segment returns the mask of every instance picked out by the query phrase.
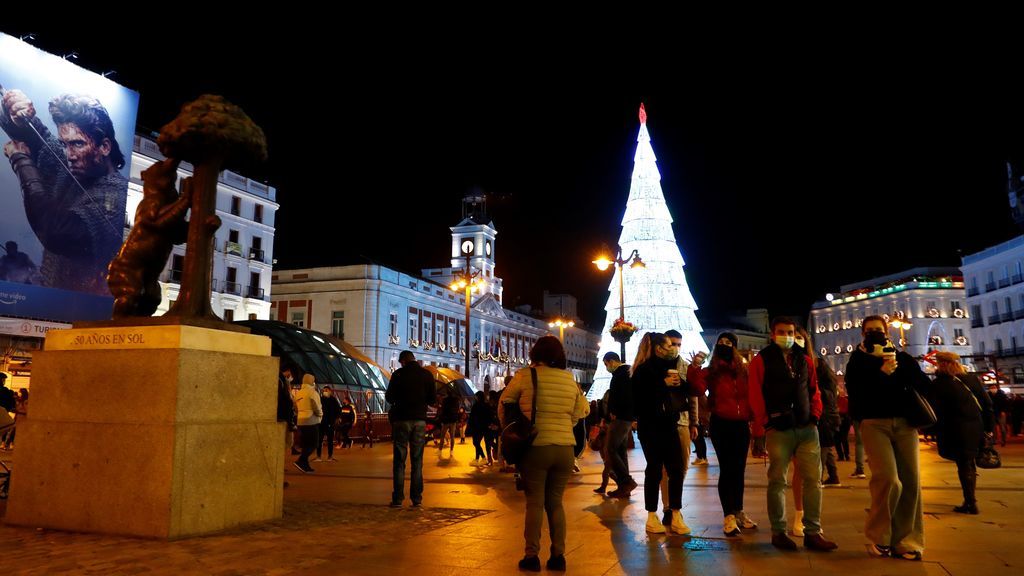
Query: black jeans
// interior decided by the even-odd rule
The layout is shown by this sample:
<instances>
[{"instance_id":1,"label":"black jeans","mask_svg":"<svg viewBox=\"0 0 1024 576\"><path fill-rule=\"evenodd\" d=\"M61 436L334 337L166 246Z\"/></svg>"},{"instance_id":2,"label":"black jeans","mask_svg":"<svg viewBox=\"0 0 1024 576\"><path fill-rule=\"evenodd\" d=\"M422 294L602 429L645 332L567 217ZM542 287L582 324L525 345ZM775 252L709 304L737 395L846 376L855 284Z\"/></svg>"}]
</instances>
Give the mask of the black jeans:
<instances>
[{"instance_id":1,"label":"black jeans","mask_svg":"<svg viewBox=\"0 0 1024 576\"><path fill-rule=\"evenodd\" d=\"M696 459L707 460L707 447L705 435L707 431L703 425L698 425L698 431L697 438L693 441L695 448Z\"/></svg>"},{"instance_id":2,"label":"black jeans","mask_svg":"<svg viewBox=\"0 0 1024 576\"><path fill-rule=\"evenodd\" d=\"M842 414L839 429L835 440L835 447L837 451L838 458L841 460L850 461L849 435L852 425L852 421L848 414Z\"/></svg>"},{"instance_id":3,"label":"black jeans","mask_svg":"<svg viewBox=\"0 0 1024 576\"><path fill-rule=\"evenodd\" d=\"M318 425L310 425L308 426L298 426L300 436L301 452L299 457L296 462L303 467L309 466L309 457L313 452L318 439Z\"/></svg>"},{"instance_id":4,"label":"black jeans","mask_svg":"<svg viewBox=\"0 0 1024 576\"><path fill-rule=\"evenodd\" d=\"M319 435L316 446L316 454L317 458L320 458L322 453L322 446L325 440L328 448L328 458L333 457L334 443L334 428L333 423L327 423L321 422L319 429L320 435Z\"/></svg>"},{"instance_id":5,"label":"black jeans","mask_svg":"<svg viewBox=\"0 0 1024 576\"><path fill-rule=\"evenodd\" d=\"M645 507L648 512L657 512L659 502L659 492L663 467L668 473L669 509L681 510L684 464L677 426L674 421L652 422L639 421L638 426L638 434L646 461L644 485Z\"/></svg>"},{"instance_id":6,"label":"black jeans","mask_svg":"<svg viewBox=\"0 0 1024 576\"><path fill-rule=\"evenodd\" d=\"M749 424L745 421L728 420L712 416L710 435L719 461L720 471L718 490L724 516L733 515L744 509L744 475L750 440Z\"/></svg>"},{"instance_id":7,"label":"black jeans","mask_svg":"<svg viewBox=\"0 0 1024 576\"><path fill-rule=\"evenodd\" d=\"M350 436L350 432L352 428L353 424L351 423L341 423L339 427L342 437L342 441L341 445L343 448L347 448L351 447L352 443Z\"/></svg>"},{"instance_id":8,"label":"black jeans","mask_svg":"<svg viewBox=\"0 0 1024 576\"><path fill-rule=\"evenodd\" d=\"M473 445L475 449L475 459L480 460L484 459L488 457L484 452L484 448L480 445L484 438L483 434L475 431L472 434L472 439Z\"/></svg>"}]
</instances>

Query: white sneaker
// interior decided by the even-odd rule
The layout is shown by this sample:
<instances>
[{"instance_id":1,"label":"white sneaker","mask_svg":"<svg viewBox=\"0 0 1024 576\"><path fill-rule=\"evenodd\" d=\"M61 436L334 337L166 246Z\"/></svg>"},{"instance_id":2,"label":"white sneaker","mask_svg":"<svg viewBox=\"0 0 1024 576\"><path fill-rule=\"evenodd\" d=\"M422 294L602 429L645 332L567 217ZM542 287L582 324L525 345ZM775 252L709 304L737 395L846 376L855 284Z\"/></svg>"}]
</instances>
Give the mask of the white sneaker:
<instances>
[{"instance_id":1,"label":"white sneaker","mask_svg":"<svg viewBox=\"0 0 1024 576\"><path fill-rule=\"evenodd\" d=\"M666 532L666 528L658 517L656 512L649 512L647 521L645 527L647 533L662 534Z\"/></svg>"},{"instance_id":2,"label":"white sneaker","mask_svg":"<svg viewBox=\"0 0 1024 576\"><path fill-rule=\"evenodd\" d=\"M803 515L803 511L795 511L793 521L792 527L790 530L790 534L797 537L804 537L804 526L802 521Z\"/></svg>"},{"instance_id":3,"label":"white sneaker","mask_svg":"<svg viewBox=\"0 0 1024 576\"><path fill-rule=\"evenodd\" d=\"M744 511L741 511L736 515L737 523L741 529L748 530L757 529L757 523L748 516L746 514Z\"/></svg>"},{"instance_id":4,"label":"white sneaker","mask_svg":"<svg viewBox=\"0 0 1024 576\"><path fill-rule=\"evenodd\" d=\"M708 463L707 459L698 458L693 461L692 465L695 466L704 466L708 465Z\"/></svg>"},{"instance_id":5,"label":"white sneaker","mask_svg":"<svg viewBox=\"0 0 1024 576\"><path fill-rule=\"evenodd\" d=\"M310 461L315 462L320 462L322 461L321 458L317 457L315 457Z\"/></svg>"},{"instance_id":6,"label":"white sneaker","mask_svg":"<svg viewBox=\"0 0 1024 576\"><path fill-rule=\"evenodd\" d=\"M735 515L729 515L725 517L723 525L723 531L726 536L737 536L740 534L740 530L737 524L737 520Z\"/></svg>"},{"instance_id":7,"label":"white sneaker","mask_svg":"<svg viewBox=\"0 0 1024 576\"><path fill-rule=\"evenodd\" d=\"M677 534L685 535L691 533L691 529L686 524L679 510L672 510L672 517L670 527L671 531Z\"/></svg>"}]
</instances>

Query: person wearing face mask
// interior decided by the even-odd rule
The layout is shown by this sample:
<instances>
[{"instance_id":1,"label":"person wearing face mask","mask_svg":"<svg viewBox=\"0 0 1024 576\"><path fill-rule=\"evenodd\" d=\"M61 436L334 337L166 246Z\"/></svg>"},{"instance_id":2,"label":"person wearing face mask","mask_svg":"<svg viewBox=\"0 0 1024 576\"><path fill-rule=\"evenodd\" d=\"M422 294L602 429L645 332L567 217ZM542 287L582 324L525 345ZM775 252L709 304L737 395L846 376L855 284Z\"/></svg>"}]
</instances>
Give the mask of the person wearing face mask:
<instances>
[{"instance_id":1,"label":"person wearing face mask","mask_svg":"<svg viewBox=\"0 0 1024 576\"><path fill-rule=\"evenodd\" d=\"M340 418L341 410L341 406L334 394L333 390L329 385L325 385L321 391L321 405L323 414L319 428L319 435L316 448L316 458L312 461L317 462L321 461L322 451L322 447L325 441L327 445L328 461L335 461L333 454L335 445L334 440L334 431L337 420Z\"/></svg>"},{"instance_id":2,"label":"person wearing face mask","mask_svg":"<svg viewBox=\"0 0 1024 576\"><path fill-rule=\"evenodd\" d=\"M794 348L797 324L788 317L773 318L771 329L773 341L754 358L748 369L748 399L753 416L753 432L756 437L764 436L769 459L767 502L772 532L771 545L783 550L797 550L797 544L786 535L786 478L790 461L794 458L803 480L804 530L804 547L812 550L825 551L834 550L838 546L821 535L821 487L819 483L821 473L820 450L816 424L822 413L821 397L812 360L799 348Z\"/></svg>"},{"instance_id":3,"label":"person wearing face mask","mask_svg":"<svg viewBox=\"0 0 1024 576\"><path fill-rule=\"evenodd\" d=\"M699 396L707 392L710 415L710 428L711 440L720 465L718 492L724 516L723 531L727 536L739 536L742 529L751 530L758 526L744 511L744 476L750 437L749 423L752 418L748 397L747 367L742 357L736 350L738 340L734 333L724 332L719 337L712 353L710 365L706 368L702 368L705 358L703 353L695 353L687 373L687 378Z\"/></svg>"},{"instance_id":4,"label":"person wearing face mask","mask_svg":"<svg viewBox=\"0 0 1024 576\"><path fill-rule=\"evenodd\" d=\"M862 323L863 342L852 352L846 368L845 376L851 418L860 421L861 435L872 475L869 484L871 503L864 531L870 555L921 561L924 547L923 505L920 480L918 431L905 418L911 399L911 389L926 393L930 382L914 358L902 350L896 351L888 337L886 320L879 316L868 316Z\"/></svg>"},{"instance_id":5,"label":"person wearing face mask","mask_svg":"<svg viewBox=\"0 0 1024 576\"><path fill-rule=\"evenodd\" d=\"M646 531L652 533L666 533L666 528L657 515L660 485L663 468L668 477L669 512L670 520L669 529L678 534L686 534L690 532L681 515L683 472L682 449L677 429L680 412L673 407L672 391L683 385L677 366L678 349L673 347L668 337L660 333L647 333L641 342L632 370L631 380L634 396L634 412L637 419L637 430L646 462L644 486L645 507L648 512Z\"/></svg>"},{"instance_id":6,"label":"person wearing face mask","mask_svg":"<svg viewBox=\"0 0 1024 576\"><path fill-rule=\"evenodd\" d=\"M696 443L700 437L701 432L699 428L699 399L686 380L682 380L680 386L671 388L670 397L672 401L671 412L678 413L676 432L679 440L683 466L682 471L682 482L684 483L690 465L691 443ZM687 373L689 362L679 354L682 344L682 334L672 328L663 334L668 338L670 346L669 356L675 358L676 369L681 377ZM663 472L660 488L663 510L662 523L666 526L671 526L672 520L669 486L667 472Z\"/></svg>"}]
</instances>

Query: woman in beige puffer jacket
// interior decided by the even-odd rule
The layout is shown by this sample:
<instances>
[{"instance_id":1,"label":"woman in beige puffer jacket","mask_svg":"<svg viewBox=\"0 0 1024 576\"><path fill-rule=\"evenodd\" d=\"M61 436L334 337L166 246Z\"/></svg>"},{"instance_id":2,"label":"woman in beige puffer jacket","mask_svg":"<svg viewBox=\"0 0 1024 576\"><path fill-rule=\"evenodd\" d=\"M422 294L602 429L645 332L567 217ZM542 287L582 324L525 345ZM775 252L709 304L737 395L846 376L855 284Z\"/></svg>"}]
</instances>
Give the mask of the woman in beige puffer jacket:
<instances>
[{"instance_id":1,"label":"woman in beige puffer jacket","mask_svg":"<svg viewBox=\"0 0 1024 576\"><path fill-rule=\"evenodd\" d=\"M542 521L546 511L551 539L551 556L547 563L549 569L564 570L566 525L562 501L564 490L573 468L575 439L573 433L574 424L589 413L589 404L570 372L566 370L566 356L561 342L553 336L546 336L538 340L530 352L531 368L518 371L501 396L499 414L503 427L506 423L506 404L516 403L522 412L533 421L537 434L520 466L525 484L526 504L525 556L519 563L520 568L533 571L540 571L539 551ZM532 413L534 391L532 375L534 371L537 377L536 418Z\"/></svg>"}]
</instances>

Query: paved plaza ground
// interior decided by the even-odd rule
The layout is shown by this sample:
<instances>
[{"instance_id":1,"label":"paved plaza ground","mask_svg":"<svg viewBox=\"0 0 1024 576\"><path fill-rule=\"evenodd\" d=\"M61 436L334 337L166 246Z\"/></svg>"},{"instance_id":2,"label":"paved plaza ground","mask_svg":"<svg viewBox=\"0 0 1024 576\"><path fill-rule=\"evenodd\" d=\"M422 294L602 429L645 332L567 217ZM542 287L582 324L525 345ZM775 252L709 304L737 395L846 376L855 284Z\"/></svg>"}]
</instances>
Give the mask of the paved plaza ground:
<instances>
[{"instance_id":1,"label":"paved plaza ground","mask_svg":"<svg viewBox=\"0 0 1024 576\"><path fill-rule=\"evenodd\" d=\"M167 542L32 529L0 524L0 574L136 574L299 575L332 574L464 576L518 573L516 563L523 555L523 494L514 490L511 474L468 466L474 451L468 440L449 459L428 446L425 458L425 509L389 509L391 444L340 451L337 462L315 463L316 473L304 476L289 465L282 520L198 538ZM770 546L766 506L766 468L762 460L748 460L746 509L762 526L737 538L724 538L716 486L718 467L713 451L708 467L691 468L684 487L684 516L694 533L689 537L646 534L641 488L627 501L606 499L591 492L600 481L600 457L587 451L581 473L573 476L566 491L568 573L585 575L692 574L802 575L845 574L985 575L1016 574L1024 567L1024 481L1024 442L1017 438L1003 451L1003 469L981 471L978 486L980 516L962 516L951 511L962 500L954 464L939 459L933 446L921 444L927 545L923 563L873 558L866 555L862 530L868 500L868 480L849 479L853 464L840 462L843 487L824 490L823 523L827 535L839 543L838 552L781 552ZM643 456L639 448L630 451L630 468L642 482ZM0 454L17 471L17 451ZM546 530L541 558L547 559Z\"/></svg>"}]
</instances>

